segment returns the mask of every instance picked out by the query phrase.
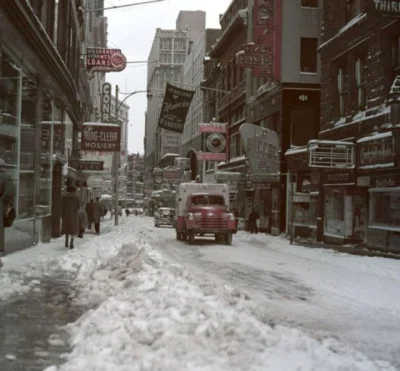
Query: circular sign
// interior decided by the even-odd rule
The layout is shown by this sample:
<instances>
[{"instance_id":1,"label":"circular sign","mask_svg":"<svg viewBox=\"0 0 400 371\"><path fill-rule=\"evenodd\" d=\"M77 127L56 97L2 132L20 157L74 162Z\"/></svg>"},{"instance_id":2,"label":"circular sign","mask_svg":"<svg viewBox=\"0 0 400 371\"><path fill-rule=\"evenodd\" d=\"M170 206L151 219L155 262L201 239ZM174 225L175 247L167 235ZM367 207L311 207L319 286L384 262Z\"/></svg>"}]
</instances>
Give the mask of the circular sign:
<instances>
[{"instance_id":1,"label":"circular sign","mask_svg":"<svg viewBox=\"0 0 400 371\"><path fill-rule=\"evenodd\" d=\"M213 133L208 136L206 141L206 145L208 152L216 153L220 153L224 151L226 147L226 142L225 135L221 133Z\"/></svg>"},{"instance_id":2,"label":"circular sign","mask_svg":"<svg viewBox=\"0 0 400 371\"><path fill-rule=\"evenodd\" d=\"M116 69L121 70L125 69L127 62L125 56L121 53L115 53L111 56L110 61L111 65L116 68Z\"/></svg>"},{"instance_id":3,"label":"circular sign","mask_svg":"<svg viewBox=\"0 0 400 371\"><path fill-rule=\"evenodd\" d=\"M160 184L163 183L163 175L155 175L154 180L156 184Z\"/></svg>"}]
</instances>

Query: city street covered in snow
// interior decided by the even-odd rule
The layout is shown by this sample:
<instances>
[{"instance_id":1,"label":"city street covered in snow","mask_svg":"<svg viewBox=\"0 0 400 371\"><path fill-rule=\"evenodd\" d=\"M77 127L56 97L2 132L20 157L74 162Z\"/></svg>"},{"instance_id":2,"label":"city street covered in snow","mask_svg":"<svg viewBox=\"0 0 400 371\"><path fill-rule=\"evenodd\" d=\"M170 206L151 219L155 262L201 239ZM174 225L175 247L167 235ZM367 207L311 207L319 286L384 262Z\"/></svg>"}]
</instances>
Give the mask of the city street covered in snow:
<instances>
[{"instance_id":1,"label":"city street covered in snow","mask_svg":"<svg viewBox=\"0 0 400 371\"><path fill-rule=\"evenodd\" d=\"M218 245L211 238L196 239L194 246L177 240L173 228L155 228L152 217L122 217L121 225L99 236L85 235L73 251L65 249L61 240L5 256L0 271L0 308L8 310L1 315L0 348L0 370L38 370L46 367L46 371L107 370L395 370L400 368L400 297L399 292L400 268L396 260L353 256L326 250L292 246L284 239L263 234L252 235L242 231L235 235L232 246ZM13 307L28 319L30 326L23 326L23 320L12 312ZM22 310L24 301L30 303L31 316Z\"/></svg>"}]
</instances>

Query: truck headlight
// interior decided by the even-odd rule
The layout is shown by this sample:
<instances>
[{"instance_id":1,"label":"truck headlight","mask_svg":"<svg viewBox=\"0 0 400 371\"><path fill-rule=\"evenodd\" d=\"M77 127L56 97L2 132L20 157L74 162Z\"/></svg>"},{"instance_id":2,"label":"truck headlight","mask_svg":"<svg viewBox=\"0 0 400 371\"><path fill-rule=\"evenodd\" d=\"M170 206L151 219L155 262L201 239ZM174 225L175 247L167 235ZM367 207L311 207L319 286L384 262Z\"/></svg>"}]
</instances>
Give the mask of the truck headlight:
<instances>
[{"instance_id":1,"label":"truck headlight","mask_svg":"<svg viewBox=\"0 0 400 371\"><path fill-rule=\"evenodd\" d=\"M230 213L229 216L229 220L234 221L235 219L235 218L234 214Z\"/></svg>"},{"instance_id":2,"label":"truck headlight","mask_svg":"<svg viewBox=\"0 0 400 371\"><path fill-rule=\"evenodd\" d=\"M188 213L187 218L187 219L191 221L194 220L194 216L193 213Z\"/></svg>"}]
</instances>

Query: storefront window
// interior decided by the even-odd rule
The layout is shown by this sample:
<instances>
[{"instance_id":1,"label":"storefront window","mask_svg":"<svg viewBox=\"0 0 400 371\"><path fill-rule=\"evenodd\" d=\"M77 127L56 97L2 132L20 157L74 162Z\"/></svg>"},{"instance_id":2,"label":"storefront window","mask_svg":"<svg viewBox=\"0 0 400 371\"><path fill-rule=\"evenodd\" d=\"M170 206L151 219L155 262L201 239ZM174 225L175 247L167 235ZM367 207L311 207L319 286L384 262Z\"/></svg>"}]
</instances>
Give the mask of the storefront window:
<instances>
[{"instance_id":1,"label":"storefront window","mask_svg":"<svg viewBox=\"0 0 400 371\"><path fill-rule=\"evenodd\" d=\"M36 110L37 92L36 83L28 77L23 77L22 86L21 126L20 135L21 140L20 149L20 169L19 180L20 184L19 189L19 218L28 218L34 216L34 203L35 181L35 158L36 136L36 127L35 123L36 117Z\"/></svg>"},{"instance_id":2,"label":"storefront window","mask_svg":"<svg viewBox=\"0 0 400 371\"><path fill-rule=\"evenodd\" d=\"M43 216L51 214L52 177L53 151L53 128L54 124L53 119L53 102L50 97L44 94L43 99L43 103L42 120L40 130L40 161L39 165L40 169L38 173L40 177L39 180L39 187L36 202L36 215Z\"/></svg>"},{"instance_id":3,"label":"storefront window","mask_svg":"<svg viewBox=\"0 0 400 371\"><path fill-rule=\"evenodd\" d=\"M396 228L400 230L400 188L392 191L378 191L372 190L371 195L371 199L370 206L371 204L370 217L370 224L371 226Z\"/></svg>"},{"instance_id":4,"label":"storefront window","mask_svg":"<svg viewBox=\"0 0 400 371\"><path fill-rule=\"evenodd\" d=\"M361 189L341 186L336 187L326 187L325 192L325 234L346 238L352 238L360 240L365 240L367 221L366 193Z\"/></svg>"},{"instance_id":5,"label":"storefront window","mask_svg":"<svg viewBox=\"0 0 400 371\"><path fill-rule=\"evenodd\" d=\"M16 188L18 183L18 160L19 138L19 127L18 116L20 91L21 77L20 70L12 62L4 52L0 58L0 108L0 157L5 161L7 171L14 181Z\"/></svg>"}]
</instances>

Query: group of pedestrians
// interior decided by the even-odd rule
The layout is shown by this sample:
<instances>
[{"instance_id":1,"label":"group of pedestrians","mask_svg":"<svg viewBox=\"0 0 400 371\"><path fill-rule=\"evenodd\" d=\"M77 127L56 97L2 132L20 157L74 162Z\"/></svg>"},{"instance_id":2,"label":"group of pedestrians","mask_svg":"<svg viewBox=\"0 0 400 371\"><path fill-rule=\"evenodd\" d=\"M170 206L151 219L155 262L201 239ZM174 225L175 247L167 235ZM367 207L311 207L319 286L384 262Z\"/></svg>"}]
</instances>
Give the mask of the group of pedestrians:
<instances>
[{"instance_id":1,"label":"group of pedestrians","mask_svg":"<svg viewBox=\"0 0 400 371\"><path fill-rule=\"evenodd\" d=\"M62 216L62 234L65 235L65 247L72 249L74 248L74 237L83 238L84 233L87 228L91 230L94 224L96 235L100 234L100 228L101 218L103 215L103 208L98 197L95 202L92 200L87 204L85 209L85 204L76 193L75 187L69 186L66 193L62 198L61 204Z\"/></svg>"}]
</instances>

